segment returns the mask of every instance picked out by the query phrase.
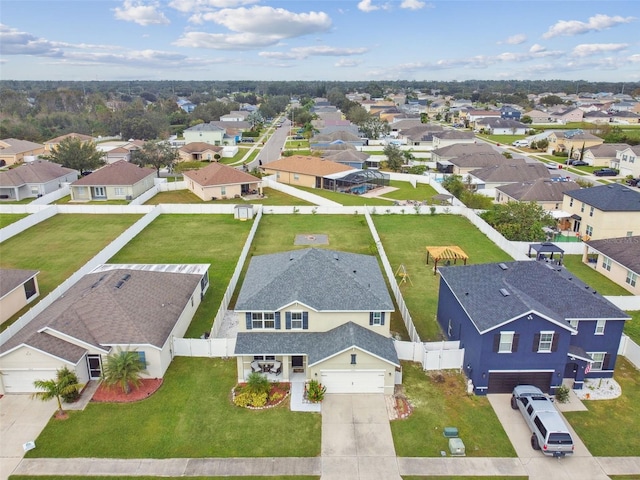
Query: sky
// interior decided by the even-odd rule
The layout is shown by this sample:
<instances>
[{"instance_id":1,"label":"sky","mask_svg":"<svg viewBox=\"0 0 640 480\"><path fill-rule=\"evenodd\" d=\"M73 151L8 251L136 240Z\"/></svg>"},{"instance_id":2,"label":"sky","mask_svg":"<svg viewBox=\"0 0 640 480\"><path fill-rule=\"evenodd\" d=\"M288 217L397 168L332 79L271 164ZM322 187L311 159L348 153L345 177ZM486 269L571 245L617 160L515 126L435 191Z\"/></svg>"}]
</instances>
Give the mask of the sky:
<instances>
[{"instance_id":1,"label":"sky","mask_svg":"<svg viewBox=\"0 0 640 480\"><path fill-rule=\"evenodd\" d=\"M462 80L539 80L551 79L620 82L640 82L640 0L563 1L519 0L484 1L370 0L298 0L280 1L252 0L0 0L0 80L327 80L350 81L409 80L445 81Z\"/></svg>"}]
</instances>

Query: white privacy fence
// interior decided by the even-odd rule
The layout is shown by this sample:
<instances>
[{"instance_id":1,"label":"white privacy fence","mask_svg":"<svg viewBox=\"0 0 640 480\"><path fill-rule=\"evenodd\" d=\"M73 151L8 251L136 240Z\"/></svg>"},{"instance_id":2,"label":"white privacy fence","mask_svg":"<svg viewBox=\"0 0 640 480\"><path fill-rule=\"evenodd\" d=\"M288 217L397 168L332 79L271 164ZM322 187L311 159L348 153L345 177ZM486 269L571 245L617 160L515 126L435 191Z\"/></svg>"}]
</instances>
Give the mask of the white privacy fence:
<instances>
[{"instance_id":1,"label":"white privacy fence","mask_svg":"<svg viewBox=\"0 0 640 480\"><path fill-rule=\"evenodd\" d=\"M54 191L40 197L31 202L31 205L46 205L56 201L70 194L70 184L65 184L60 188Z\"/></svg>"},{"instance_id":2,"label":"white privacy fence","mask_svg":"<svg viewBox=\"0 0 640 480\"><path fill-rule=\"evenodd\" d=\"M630 296L603 296L608 300L614 304L614 305L622 310L629 311L636 311L640 310L640 296Z\"/></svg>"},{"instance_id":3,"label":"white privacy fence","mask_svg":"<svg viewBox=\"0 0 640 480\"><path fill-rule=\"evenodd\" d=\"M20 214L27 213L31 213L30 215L8 225L0 230L0 242L3 242L8 239L41 222L56 215L58 212L57 206L45 206L41 209L33 213L26 211L25 204L19 209L15 209L19 211L7 212L10 213Z\"/></svg>"},{"instance_id":4,"label":"white privacy fence","mask_svg":"<svg viewBox=\"0 0 640 480\"><path fill-rule=\"evenodd\" d=\"M627 336L624 333L621 338L620 347L619 345L618 354L625 356L636 368L640 370L640 346L638 345L632 340Z\"/></svg>"},{"instance_id":5,"label":"white privacy fence","mask_svg":"<svg viewBox=\"0 0 640 480\"><path fill-rule=\"evenodd\" d=\"M394 345L399 359L409 361L418 362L422 364L424 370L434 370L461 369L463 365L464 353L464 349L461 349L458 341L449 341L421 343L417 342L394 341Z\"/></svg>"},{"instance_id":6,"label":"white privacy fence","mask_svg":"<svg viewBox=\"0 0 640 480\"><path fill-rule=\"evenodd\" d=\"M236 338L212 338L204 339L182 338L173 337L173 351L175 356L198 357L206 357L210 358L215 357L225 358L234 356Z\"/></svg>"},{"instance_id":7,"label":"white privacy fence","mask_svg":"<svg viewBox=\"0 0 640 480\"><path fill-rule=\"evenodd\" d=\"M314 204L322 206L336 206L341 207L342 205L318 195L308 192L300 190L294 187L277 182L275 174L267 177L262 177L262 183L263 187L267 187L307 201Z\"/></svg>"}]
</instances>

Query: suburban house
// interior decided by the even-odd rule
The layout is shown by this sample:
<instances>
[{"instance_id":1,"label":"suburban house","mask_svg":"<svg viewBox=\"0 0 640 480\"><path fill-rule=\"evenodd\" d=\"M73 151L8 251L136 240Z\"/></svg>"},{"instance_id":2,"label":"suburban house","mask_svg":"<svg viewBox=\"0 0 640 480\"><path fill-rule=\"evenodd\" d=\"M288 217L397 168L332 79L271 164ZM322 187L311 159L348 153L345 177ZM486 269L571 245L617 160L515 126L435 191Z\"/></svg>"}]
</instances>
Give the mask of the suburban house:
<instances>
[{"instance_id":1,"label":"suburban house","mask_svg":"<svg viewBox=\"0 0 640 480\"><path fill-rule=\"evenodd\" d=\"M505 105L500 108L500 115L502 119L510 119L520 121L522 113L521 111L509 105Z\"/></svg>"},{"instance_id":2,"label":"suburban house","mask_svg":"<svg viewBox=\"0 0 640 480\"><path fill-rule=\"evenodd\" d=\"M445 130L443 131L433 133L433 149L437 149L458 143L472 144L476 141L474 132L454 130Z\"/></svg>"},{"instance_id":3,"label":"suburban house","mask_svg":"<svg viewBox=\"0 0 640 480\"><path fill-rule=\"evenodd\" d=\"M469 143L453 144L438 148L431 151L431 158L432 162L438 162L447 161L453 158L463 155L469 155L477 153L492 153L496 152L490 144L484 143Z\"/></svg>"},{"instance_id":4,"label":"suburban house","mask_svg":"<svg viewBox=\"0 0 640 480\"><path fill-rule=\"evenodd\" d=\"M580 187L576 182L570 181L557 181L547 178L530 181L503 185L495 187L495 199L496 203L506 203L514 201L523 202L533 202L539 205L546 211L560 210L563 203L564 193L568 191L579 189Z\"/></svg>"},{"instance_id":5,"label":"suburban house","mask_svg":"<svg viewBox=\"0 0 640 480\"><path fill-rule=\"evenodd\" d=\"M464 153L460 155L451 157L447 160L438 160L436 163L438 170L447 173L452 173L458 175L464 175L474 170L482 168L514 163L514 159L508 159L501 154L487 146L489 149L488 151L484 150L471 153Z\"/></svg>"},{"instance_id":6,"label":"suburban house","mask_svg":"<svg viewBox=\"0 0 640 480\"><path fill-rule=\"evenodd\" d=\"M352 150L344 150L336 153L325 151L331 155L323 156L327 161L328 160L348 166L355 169L370 168L378 168L379 164L375 161L367 161L370 157L369 153Z\"/></svg>"},{"instance_id":7,"label":"suburban house","mask_svg":"<svg viewBox=\"0 0 640 480\"><path fill-rule=\"evenodd\" d=\"M109 164L122 160L129 162L131 161L133 156L137 151L141 150L144 144L143 140L131 140L129 141L113 140L102 142L96 145L96 149L104 154L104 161Z\"/></svg>"},{"instance_id":8,"label":"suburban house","mask_svg":"<svg viewBox=\"0 0 640 480\"><path fill-rule=\"evenodd\" d=\"M552 121L563 124L583 121L584 112L579 108L571 107L552 113L551 116Z\"/></svg>"},{"instance_id":9,"label":"suburban house","mask_svg":"<svg viewBox=\"0 0 640 480\"><path fill-rule=\"evenodd\" d=\"M195 109L197 105L188 100L183 98L179 98L176 102L176 103L180 109L181 108L184 112L188 113L192 113Z\"/></svg>"},{"instance_id":10,"label":"suburban house","mask_svg":"<svg viewBox=\"0 0 640 480\"><path fill-rule=\"evenodd\" d=\"M199 142L203 142L218 146L229 144L234 144L234 140L226 136L226 130L223 128L210 123L203 123L191 127L184 130L183 135L186 143Z\"/></svg>"},{"instance_id":11,"label":"suburban house","mask_svg":"<svg viewBox=\"0 0 640 480\"><path fill-rule=\"evenodd\" d=\"M316 135L309 140L310 148L313 150L325 150L326 146L337 143L345 143L354 147L361 147L367 144L367 139L362 138L348 131L339 130L326 134Z\"/></svg>"},{"instance_id":12,"label":"suburban house","mask_svg":"<svg viewBox=\"0 0 640 480\"><path fill-rule=\"evenodd\" d=\"M400 366L389 327L391 313L394 307L376 257L316 248L310 248L252 257L234 310L240 317L235 349L238 380L243 383L252 371L267 371L273 373L272 380L289 381L297 375L307 380L316 380L326 387L328 393L393 393L396 373Z\"/></svg>"},{"instance_id":13,"label":"suburban house","mask_svg":"<svg viewBox=\"0 0 640 480\"><path fill-rule=\"evenodd\" d=\"M640 116L636 113L629 111L617 111L612 113L610 118L612 123L625 124L632 124L636 125L640 123Z\"/></svg>"},{"instance_id":14,"label":"suburban house","mask_svg":"<svg viewBox=\"0 0 640 480\"><path fill-rule=\"evenodd\" d=\"M407 145L427 147L432 147L433 143L433 137L434 133L443 131L442 127L438 125L427 124L423 124L414 127L402 130L400 135L398 138L404 139Z\"/></svg>"},{"instance_id":15,"label":"suburban house","mask_svg":"<svg viewBox=\"0 0 640 480\"><path fill-rule=\"evenodd\" d=\"M565 192L563 200L562 210L570 215L568 228L585 240L595 240L638 235L640 231L640 191L620 184L608 184Z\"/></svg>"},{"instance_id":16,"label":"suburban house","mask_svg":"<svg viewBox=\"0 0 640 480\"><path fill-rule=\"evenodd\" d=\"M634 146L625 146L624 148L620 148L616 153L615 160L611 160L611 166L619 170L619 174L623 176L631 176L634 178L640 178L640 148L639 144Z\"/></svg>"},{"instance_id":17,"label":"suburban house","mask_svg":"<svg viewBox=\"0 0 640 480\"><path fill-rule=\"evenodd\" d=\"M192 142L182 146L178 149L179 161L206 161L213 162L222 157L223 151L223 147L214 145L204 142Z\"/></svg>"},{"instance_id":18,"label":"suburban house","mask_svg":"<svg viewBox=\"0 0 640 480\"><path fill-rule=\"evenodd\" d=\"M44 143L44 149L46 154L52 153L59 145L63 140L68 139L77 139L83 143L88 142L93 143L94 139L92 136L83 134L75 133L71 133L62 135L46 141Z\"/></svg>"},{"instance_id":19,"label":"suburban house","mask_svg":"<svg viewBox=\"0 0 640 480\"><path fill-rule=\"evenodd\" d=\"M76 373L81 383L100 378L104 357L120 349L137 351L148 367L145 377L162 378L173 358L173 338L184 335L209 285L208 264L172 265L128 265L104 264L83 277L65 293L0 346L0 393L33 393L33 380L53 378L57 369L65 366Z\"/></svg>"},{"instance_id":20,"label":"suburban house","mask_svg":"<svg viewBox=\"0 0 640 480\"><path fill-rule=\"evenodd\" d=\"M467 119L470 124L475 124L478 120L482 119L493 118L501 118L501 114L500 110L469 110L467 113Z\"/></svg>"},{"instance_id":21,"label":"suburban house","mask_svg":"<svg viewBox=\"0 0 640 480\"><path fill-rule=\"evenodd\" d=\"M37 279L38 271L34 270L6 269L0 269L0 324L6 321L39 296L39 291Z\"/></svg>"},{"instance_id":22,"label":"suburban house","mask_svg":"<svg viewBox=\"0 0 640 480\"><path fill-rule=\"evenodd\" d=\"M552 154L555 152L564 152L571 153L573 158L577 158L581 151L604 143L603 139L592 134L583 132L582 130L568 130L566 131L554 131L547 136L548 144L547 153Z\"/></svg>"},{"instance_id":23,"label":"suburban house","mask_svg":"<svg viewBox=\"0 0 640 480\"><path fill-rule=\"evenodd\" d=\"M106 165L88 175L77 180L71 184L71 201L82 202L100 200L133 200L154 186L154 180L156 176L156 171L149 168L140 167L134 164L122 160Z\"/></svg>"},{"instance_id":24,"label":"suburban house","mask_svg":"<svg viewBox=\"0 0 640 480\"><path fill-rule=\"evenodd\" d=\"M527 116L531 119L533 124L542 124L551 123L550 113L538 110L529 110L531 111L525 112L523 116Z\"/></svg>"},{"instance_id":25,"label":"suburban house","mask_svg":"<svg viewBox=\"0 0 640 480\"><path fill-rule=\"evenodd\" d=\"M612 378L624 324L630 317L562 267L540 261L516 261L506 263L440 267L440 283L437 318L447 340L460 341L460 348L465 348L463 370L473 385L475 394L508 393L518 384L531 384L551 393L567 379L572 379L573 389L581 389L585 378Z\"/></svg>"},{"instance_id":26,"label":"suburban house","mask_svg":"<svg viewBox=\"0 0 640 480\"><path fill-rule=\"evenodd\" d=\"M640 235L635 236L586 241L583 261L614 282L626 289L634 295L640 296Z\"/></svg>"},{"instance_id":27,"label":"suburban house","mask_svg":"<svg viewBox=\"0 0 640 480\"><path fill-rule=\"evenodd\" d=\"M26 161L33 161L40 155L44 153L44 145L28 141L10 138L0 140L0 166L12 165Z\"/></svg>"},{"instance_id":28,"label":"suburban house","mask_svg":"<svg viewBox=\"0 0 640 480\"><path fill-rule=\"evenodd\" d=\"M522 159L512 158L510 162L486 167L470 171L468 175L475 186L478 193L495 198L495 189L496 187L513 183L519 183L552 178L546 166L538 162L532 163L528 163Z\"/></svg>"},{"instance_id":29,"label":"suburban house","mask_svg":"<svg viewBox=\"0 0 640 480\"><path fill-rule=\"evenodd\" d=\"M611 120L611 116L605 112L600 110L596 110L594 111L589 111L585 113L583 117L583 121L596 124L608 124Z\"/></svg>"},{"instance_id":30,"label":"suburban house","mask_svg":"<svg viewBox=\"0 0 640 480\"><path fill-rule=\"evenodd\" d=\"M284 157L276 161L265 164L262 168L263 172L268 175L275 175L278 182L296 186L302 186L314 188L324 188L324 177L326 176L355 170L349 166L327 160L322 158L309 156L294 155L289 157Z\"/></svg>"},{"instance_id":31,"label":"suburban house","mask_svg":"<svg viewBox=\"0 0 640 480\"><path fill-rule=\"evenodd\" d=\"M20 201L26 198L34 198L42 196L61 188L63 184L70 183L78 179L78 172L55 163L37 160L32 162L23 163L15 168L0 172L0 200Z\"/></svg>"},{"instance_id":32,"label":"suburban house","mask_svg":"<svg viewBox=\"0 0 640 480\"><path fill-rule=\"evenodd\" d=\"M486 118L480 119L475 122L475 128L483 130L493 135L525 135L529 129L528 125L524 124L517 120L501 118Z\"/></svg>"},{"instance_id":33,"label":"suburban house","mask_svg":"<svg viewBox=\"0 0 640 480\"><path fill-rule=\"evenodd\" d=\"M262 193L262 184L260 179L237 169L220 163L213 163L201 169L185 171L183 174L187 188L197 196L204 201L231 198L238 198L244 195Z\"/></svg>"},{"instance_id":34,"label":"suburban house","mask_svg":"<svg viewBox=\"0 0 640 480\"><path fill-rule=\"evenodd\" d=\"M220 121L229 122L236 122L245 121L248 116L251 113L247 111L232 111L228 114L220 116Z\"/></svg>"},{"instance_id":35,"label":"suburban house","mask_svg":"<svg viewBox=\"0 0 640 480\"><path fill-rule=\"evenodd\" d=\"M627 144L610 144L604 143L604 144L593 146L585 150L582 160L593 166L606 167L613 167L615 164L618 151L631 147Z\"/></svg>"}]
</instances>

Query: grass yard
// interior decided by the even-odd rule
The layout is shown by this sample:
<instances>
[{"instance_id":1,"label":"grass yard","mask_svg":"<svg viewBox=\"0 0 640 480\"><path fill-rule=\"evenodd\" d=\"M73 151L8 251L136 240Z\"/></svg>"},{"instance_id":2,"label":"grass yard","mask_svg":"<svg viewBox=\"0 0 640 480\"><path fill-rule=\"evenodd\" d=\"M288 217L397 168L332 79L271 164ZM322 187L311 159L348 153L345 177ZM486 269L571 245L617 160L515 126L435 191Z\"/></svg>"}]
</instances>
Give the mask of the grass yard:
<instances>
[{"instance_id":1,"label":"grass yard","mask_svg":"<svg viewBox=\"0 0 640 480\"><path fill-rule=\"evenodd\" d=\"M232 215L202 215L161 215L111 259L109 263L210 263L209 275L210 283L209 288L184 337L197 338L204 332L211 330L212 324L253 222L242 222L234 219Z\"/></svg>"},{"instance_id":2,"label":"grass yard","mask_svg":"<svg viewBox=\"0 0 640 480\"><path fill-rule=\"evenodd\" d=\"M1 215L0 213L0 228L3 228L28 216L28 214L6 214L2 213Z\"/></svg>"},{"instance_id":3,"label":"grass yard","mask_svg":"<svg viewBox=\"0 0 640 480\"><path fill-rule=\"evenodd\" d=\"M565 255L563 262L566 268L584 282L603 295L616 296L628 296L632 294L622 287L613 282L596 270L582 262L582 255Z\"/></svg>"},{"instance_id":4,"label":"grass yard","mask_svg":"<svg viewBox=\"0 0 640 480\"><path fill-rule=\"evenodd\" d=\"M437 341L443 338L436 319L439 283L439 275L433 275L433 264L425 265L426 255L426 246L435 246L456 245L462 248L469 257L468 263L473 264L506 261L512 261L511 257L499 248L466 219L461 216L437 214L439 215L374 215L373 219L392 267L396 271L402 263L405 267L413 284L405 283L402 287L403 296L422 341Z\"/></svg>"},{"instance_id":5,"label":"grass yard","mask_svg":"<svg viewBox=\"0 0 640 480\"><path fill-rule=\"evenodd\" d=\"M622 396L612 400L599 400L583 401L584 405L588 408L588 412L564 412L565 416L591 453L595 456L637 456L640 451L640 416L637 411L637 407L640 402L640 392L639 371L624 357L618 355L614 378L620 384L622 391Z\"/></svg>"},{"instance_id":6,"label":"grass yard","mask_svg":"<svg viewBox=\"0 0 640 480\"><path fill-rule=\"evenodd\" d=\"M84 202L71 202L71 195L67 195L51 203L54 204L69 204L88 205L86 204L93 205L127 205L131 202L127 200L99 200Z\"/></svg>"},{"instance_id":7,"label":"grass yard","mask_svg":"<svg viewBox=\"0 0 640 480\"><path fill-rule=\"evenodd\" d=\"M390 186L399 189L392 192L382 195L382 197L394 200L409 200L426 201L431 202L431 198L438 193L434 188L426 184L418 184L415 188L408 182L390 180Z\"/></svg>"},{"instance_id":8,"label":"grass yard","mask_svg":"<svg viewBox=\"0 0 640 480\"><path fill-rule=\"evenodd\" d=\"M143 401L125 404L106 404L90 403L84 411L69 411L69 418L64 421L51 420L36 440L38 448L27 453L27 457L65 458L82 457L113 458L186 458L221 457L312 457L320 455L321 415L310 413L290 412L287 400L277 407L264 410L250 410L234 406L230 399L231 390L237 382L236 359L217 359L176 357L166 373L163 385L156 393ZM88 437L101 440L88 442Z\"/></svg>"},{"instance_id":9,"label":"grass yard","mask_svg":"<svg viewBox=\"0 0 640 480\"><path fill-rule=\"evenodd\" d=\"M640 345L640 311L627 311L626 313L632 317L632 320L625 322L624 333L632 339L635 343Z\"/></svg>"},{"instance_id":10,"label":"grass yard","mask_svg":"<svg viewBox=\"0 0 640 480\"><path fill-rule=\"evenodd\" d=\"M515 457L516 453L486 397L466 394L466 380L463 375L453 371L435 372L428 373L423 371L419 363L402 362L404 391L413 408L413 413L407 418L390 422L396 452L399 457L440 457L440 451L448 451L448 439L443 436L443 428L449 426L457 427L466 447L466 456L471 457Z\"/></svg>"},{"instance_id":11,"label":"grass yard","mask_svg":"<svg viewBox=\"0 0 640 480\"><path fill-rule=\"evenodd\" d=\"M5 268L28 269L41 271L38 277L40 296L0 326L0 330L6 328L42 298L52 291L124 231L139 219L139 215L117 214L119 215L58 214L3 242L0 247L0 267Z\"/></svg>"},{"instance_id":12,"label":"grass yard","mask_svg":"<svg viewBox=\"0 0 640 480\"><path fill-rule=\"evenodd\" d=\"M145 203L145 205L155 205L163 203L167 204L172 203L180 204L197 203L226 204L258 204L274 206L307 206L314 205L309 202L270 188L264 188L265 198L246 201L242 199L236 199L218 200L209 202L205 202L188 190L183 190L160 192Z\"/></svg>"},{"instance_id":13,"label":"grass yard","mask_svg":"<svg viewBox=\"0 0 640 480\"><path fill-rule=\"evenodd\" d=\"M335 192L323 189L319 189L307 187L296 186L295 188L318 195L346 206L393 206L393 200L389 199L364 197L356 195Z\"/></svg>"}]
</instances>

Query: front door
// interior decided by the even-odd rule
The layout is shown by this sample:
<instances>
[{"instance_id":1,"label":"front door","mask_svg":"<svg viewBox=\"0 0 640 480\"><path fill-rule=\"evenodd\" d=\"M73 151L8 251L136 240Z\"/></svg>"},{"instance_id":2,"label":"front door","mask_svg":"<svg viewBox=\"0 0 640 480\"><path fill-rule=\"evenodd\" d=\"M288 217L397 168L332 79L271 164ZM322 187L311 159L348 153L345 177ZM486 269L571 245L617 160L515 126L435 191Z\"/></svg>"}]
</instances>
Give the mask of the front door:
<instances>
[{"instance_id":1,"label":"front door","mask_svg":"<svg viewBox=\"0 0 640 480\"><path fill-rule=\"evenodd\" d=\"M106 188L104 187L93 187L93 197L96 198L106 198Z\"/></svg>"},{"instance_id":2,"label":"front door","mask_svg":"<svg viewBox=\"0 0 640 480\"><path fill-rule=\"evenodd\" d=\"M295 373L300 373L304 372L304 357L302 356L292 356L291 359L292 371Z\"/></svg>"},{"instance_id":3,"label":"front door","mask_svg":"<svg viewBox=\"0 0 640 480\"><path fill-rule=\"evenodd\" d=\"M580 230L581 223L580 220L574 220L574 224L573 229L574 232L579 232Z\"/></svg>"},{"instance_id":4,"label":"front door","mask_svg":"<svg viewBox=\"0 0 640 480\"><path fill-rule=\"evenodd\" d=\"M87 361L89 374L89 378L93 380L101 378L101 355L87 355Z\"/></svg>"}]
</instances>

